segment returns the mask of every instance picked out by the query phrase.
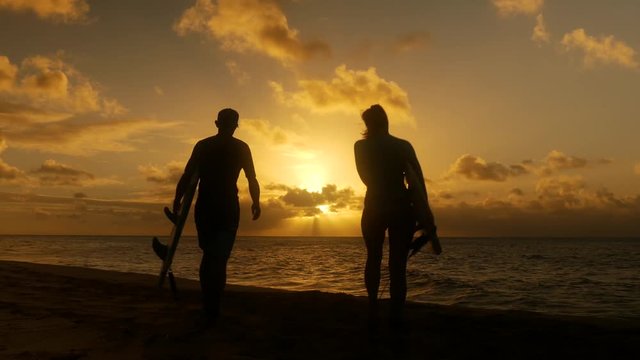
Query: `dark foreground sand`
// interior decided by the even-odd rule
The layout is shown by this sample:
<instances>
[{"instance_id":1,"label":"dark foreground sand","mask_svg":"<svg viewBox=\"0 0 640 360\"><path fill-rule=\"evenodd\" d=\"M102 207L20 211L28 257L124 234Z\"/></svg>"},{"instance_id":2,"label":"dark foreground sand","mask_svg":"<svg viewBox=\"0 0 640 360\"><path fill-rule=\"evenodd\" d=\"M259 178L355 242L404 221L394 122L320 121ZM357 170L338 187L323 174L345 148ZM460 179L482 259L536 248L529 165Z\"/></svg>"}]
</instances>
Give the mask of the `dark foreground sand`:
<instances>
[{"instance_id":1,"label":"dark foreground sand","mask_svg":"<svg viewBox=\"0 0 640 360\"><path fill-rule=\"evenodd\" d=\"M0 359L139 359L348 359L371 358L393 359L482 358L640 358L640 324L636 321L607 321L595 319L562 318L519 312L491 311L410 303L407 310L410 320L406 333L392 334L384 321L377 336L368 335L365 327L366 299L347 295L316 292L291 292L231 286L228 290L222 320L213 328L201 332L196 325L199 312L199 290L197 282L178 279L182 298L175 302L167 289L158 290L155 276L15 262L0 262Z\"/></svg>"}]
</instances>

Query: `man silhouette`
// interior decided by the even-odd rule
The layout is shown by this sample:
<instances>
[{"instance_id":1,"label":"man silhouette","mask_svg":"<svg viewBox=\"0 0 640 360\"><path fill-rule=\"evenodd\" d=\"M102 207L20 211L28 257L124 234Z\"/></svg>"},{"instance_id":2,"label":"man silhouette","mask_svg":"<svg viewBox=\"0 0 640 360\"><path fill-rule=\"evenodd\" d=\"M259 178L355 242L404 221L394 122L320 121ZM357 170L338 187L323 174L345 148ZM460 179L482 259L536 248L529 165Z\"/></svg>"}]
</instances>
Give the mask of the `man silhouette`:
<instances>
[{"instance_id":1,"label":"man silhouette","mask_svg":"<svg viewBox=\"0 0 640 360\"><path fill-rule=\"evenodd\" d=\"M226 282L226 266L232 250L239 222L239 207L237 181L242 168L248 181L252 204L251 208L253 220L259 219L261 212L259 201L260 191L249 146L242 141L232 137L238 126L239 114L235 110L228 108L220 111L215 122L219 134L201 140L196 144L177 185L173 208L175 214L179 208L181 201L191 178L195 175L199 176L198 195L195 207L195 220L198 236L198 243L203 252L199 272L204 313L206 321L216 321L220 312L220 303Z\"/></svg>"}]
</instances>

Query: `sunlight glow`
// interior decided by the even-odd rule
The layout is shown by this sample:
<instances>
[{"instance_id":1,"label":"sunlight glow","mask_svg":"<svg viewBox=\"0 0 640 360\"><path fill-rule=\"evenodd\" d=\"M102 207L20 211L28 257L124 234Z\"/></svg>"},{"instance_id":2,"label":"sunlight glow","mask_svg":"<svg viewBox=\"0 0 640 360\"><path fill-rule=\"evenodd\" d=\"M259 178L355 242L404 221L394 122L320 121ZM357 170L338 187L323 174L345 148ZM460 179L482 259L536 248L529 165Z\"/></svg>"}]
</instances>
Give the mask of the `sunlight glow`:
<instances>
[{"instance_id":1,"label":"sunlight glow","mask_svg":"<svg viewBox=\"0 0 640 360\"><path fill-rule=\"evenodd\" d=\"M299 187L308 191L313 192L321 192L323 187L326 185L326 172L324 168L320 165L316 163L309 163L307 164L301 164L297 166L295 170L298 180Z\"/></svg>"}]
</instances>

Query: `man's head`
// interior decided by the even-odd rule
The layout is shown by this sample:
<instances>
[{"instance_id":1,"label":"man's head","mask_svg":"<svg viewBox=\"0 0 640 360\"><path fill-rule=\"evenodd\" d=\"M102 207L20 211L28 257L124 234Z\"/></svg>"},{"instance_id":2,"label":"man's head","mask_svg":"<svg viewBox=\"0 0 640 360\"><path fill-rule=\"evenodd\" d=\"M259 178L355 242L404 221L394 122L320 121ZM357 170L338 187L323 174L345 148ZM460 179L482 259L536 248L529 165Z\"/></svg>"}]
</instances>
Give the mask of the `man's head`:
<instances>
[{"instance_id":1,"label":"man's head","mask_svg":"<svg viewBox=\"0 0 640 360\"><path fill-rule=\"evenodd\" d=\"M239 116L238 112L230 108L226 108L219 111L217 118L215 122L216 126L219 130L219 133L223 133L232 134L238 126L238 122Z\"/></svg>"}]
</instances>

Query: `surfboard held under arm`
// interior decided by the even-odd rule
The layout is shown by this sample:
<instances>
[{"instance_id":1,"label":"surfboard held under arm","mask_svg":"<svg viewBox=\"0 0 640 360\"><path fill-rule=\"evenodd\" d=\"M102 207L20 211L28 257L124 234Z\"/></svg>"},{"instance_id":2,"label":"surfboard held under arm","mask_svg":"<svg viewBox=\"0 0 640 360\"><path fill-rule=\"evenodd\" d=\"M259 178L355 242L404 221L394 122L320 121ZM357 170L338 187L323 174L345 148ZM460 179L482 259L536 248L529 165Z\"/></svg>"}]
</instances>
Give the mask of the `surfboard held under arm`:
<instances>
[{"instance_id":1,"label":"surfboard held under arm","mask_svg":"<svg viewBox=\"0 0 640 360\"><path fill-rule=\"evenodd\" d=\"M175 281L171 268L172 262L188 216L198 183L199 178L197 174L194 174L189 181L188 186L183 196L181 204L177 212L173 213L169 208L165 207L163 211L165 215L173 224L169 239L167 244L162 244L155 236L152 241L152 248L154 252L162 261L159 277L158 286L162 287L166 278L169 277L172 292L176 295L178 290L175 285Z\"/></svg>"},{"instance_id":2,"label":"surfboard held under arm","mask_svg":"<svg viewBox=\"0 0 640 360\"><path fill-rule=\"evenodd\" d=\"M428 199L425 188L422 184L422 180L410 164L407 164L406 178L415 219L417 225L416 228L415 236L410 246L410 252L409 257L413 256L423 248L427 249L430 253L437 255L441 254L442 248L437 233L432 212L429 206Z\"/></svg>"}]
</instances>

